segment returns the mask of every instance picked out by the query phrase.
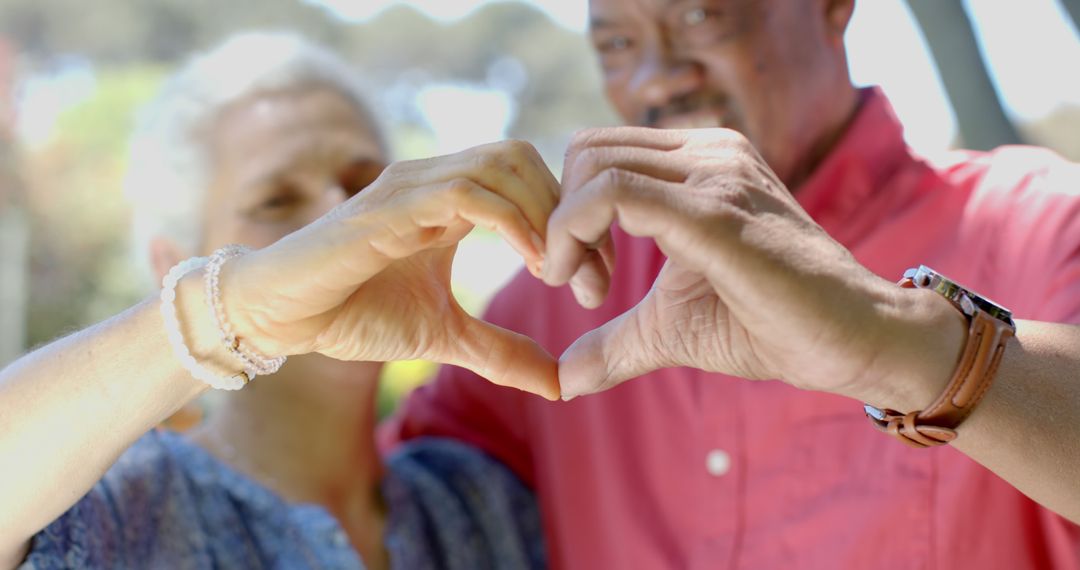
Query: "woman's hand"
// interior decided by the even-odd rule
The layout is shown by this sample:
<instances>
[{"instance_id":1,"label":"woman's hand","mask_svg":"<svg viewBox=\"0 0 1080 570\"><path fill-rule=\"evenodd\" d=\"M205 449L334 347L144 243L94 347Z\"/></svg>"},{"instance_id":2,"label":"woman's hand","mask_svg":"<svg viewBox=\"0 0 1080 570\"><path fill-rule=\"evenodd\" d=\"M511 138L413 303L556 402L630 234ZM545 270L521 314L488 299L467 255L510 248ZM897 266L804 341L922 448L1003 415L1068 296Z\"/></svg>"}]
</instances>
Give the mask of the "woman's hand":
<instances>
[{"instance_id":1,"label":"woman's hand","mask_svg":"<svg viewBox=\"0 0 1080 570\"><path fill-rule=\"evenodd\" d=\"M457 304L450 287L451 268L457 243L477 225L495 231L520 253L535 274L540 266L547 221L558 201L559 185L533 147L525 142L509 141L479 147L449 156L393 164L369 187L312 224L263 249L227 263L221 275L224 307L241 339L268 355L318 352L341 360L384 361L420 358L462 366L498 384L509 385L553 399L559 396L556 361L532 340L471 317Z\"/></svg>"}]
</instances>

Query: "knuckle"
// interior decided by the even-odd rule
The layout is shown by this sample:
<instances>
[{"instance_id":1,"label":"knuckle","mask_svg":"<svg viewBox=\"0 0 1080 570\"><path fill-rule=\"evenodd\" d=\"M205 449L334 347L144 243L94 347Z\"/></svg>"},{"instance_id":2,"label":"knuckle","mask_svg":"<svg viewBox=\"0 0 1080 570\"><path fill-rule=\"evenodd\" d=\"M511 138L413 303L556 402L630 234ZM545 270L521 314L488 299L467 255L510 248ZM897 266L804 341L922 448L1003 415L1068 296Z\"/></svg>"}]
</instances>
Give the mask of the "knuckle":
<instances>
[{"instance_id":1,"label":"knuckle","mask_svg":"<svg viewBox=\"0 0 1080 570\"><path fill-rule=\"evenodd\" d=\"M739 131L734 129L728 128L720 128L718 130L721 135L729 140L734 141L745 141L745 136Z\"/></svg>"},{"instance_id":2,"label":"knuckle","mask_svg":"<svg viewBox=\"0 0 1080 570\"><path fill-rule=\"evenodd\" d=\"M498 143L492 147L484 148L474 156L474 162L477 169L481 171L495 171L507 169L508 163L507 157L499 144L502 143Z\"/></svg>"},{"instance_id":3,"label":"knuckle","mask_svg":"<svg viewBox=\"0 0 1080 570\"><path fill-rule=\"evenodd\" d=\"M445 186L444 192L447 197L453 201L458 202L466 198L475 191L476 184L467 178L458 177L451 180Z\"/></svg>"},{"instance_id":4,"label":"knuckle","mask_svg":"<svg viewBox=\"0 0 1080 570\"><path fill-rule=\"evenodd\" d=\"M713 218L728 223L732 223L746 220L750 214L749 205L745 200L745 196L735 192L730 192L717 197L714 201L711 208L711 213Z\"/></svg>"},{"instance_id":5,"label":"knuckle","mask_svg":"<svg viewBox=\"0 0 1080 570\"><path fill-rule=\"evenodd\" d=\"M625 170L619 168L611 167L602 170L596 178L598 182L600 190L605 194L613 196L617 195L632 181L632 175Z\"/></svg>"},{"instance_id":6,"label":"knuckle","mask_svg":"<svg viewBox=\"0 0 1080 570\"><path fill-rule=\"evenodd\" d=\"M378 178L384 178L391 180L400 176L404 167L401 162L395 161L386 166Z\"/></svg>"},{"instance_id":7,"label":"knuckle","mask_svg":"<svg viewBox=\"0 0 1080 570\"><path fill-rule=\"evenodd\" d=\"M702 129L694 131L690 136L690 140L698 146L702 145L725 149L738 150L752 147L747 138L740 132L736 130L728 128L716 128L712 129Z\"/></svg>"},{"instance_id":8,"label":"knuckle","mask_svg":"<svg viewBox=\"0 0 1080 570\"><path fill-rule=\"evenodd\" d=\"M534 146L530 143L526 141L518 139L509 139L502 143L504 147L506 155L512 158L520 160L528 159L538 154Z\"/></svg>"},{"instance_id":9,"label":"knuckle","mask_svg":"<svg viewBox=\"0 0 1080 570\"><path fill-rule=\"evenodd\" d=\"M717 204L723 210L731 210L736 211L749 209L750 203L749 199L746 193L740 189L729 186L725 186L718 191L715 198Z\"/></svg>"},{"instance_id":10,"label":"knuckle","mask_svg":"<svg viewBox=\"0 0 1080 570\"><path fill-rule=\"evenodd\" d=\"M577 154L588 148L590 144L604 128L594 127L578 130L573 134L567 149L566 156L568 158Z\"/></svg>"},{"instance_id":11,"label":"knuckle","mask_svg":"<svg viewBox=\"0 0 1080 570\"><path fill-rule=\"evenodd\" d=\"M516 175L520 176L527 172L537 169L537 165L545 164L540 154L532 144L523 140L511 139L503 142L503 156L505 157L507 167Z\"/></svg>"},{"instance_id":12,"label":"knuckle","mask_svg":"<svg viewBox=\"0 0 1080 570\"><path fill-rule=\"evenodd\" d=\"M728 128L720 129L722 139L724 140L733 148L743 151L753 148L752 145L745 135L739 131Z\"/></svg>"},{"instance_id":13,"label":"knuckle","mask_svg":"<svg viewBox=\"0 0 1080 570\"><path fill-rule=\"evenodd\" d=\"M569 148L574 149L581 148L585 146L592 133L595 132L596 128L584 128L576 131L572 134L569 145Z\"/></svg>"},{"instance_id":14,"label":"knuckle","mask_svg":"<svg viewBox=\"0 0 1080 570\"><path fill-rule=\"evenodd\" d=\"M602 170L594 179L592 190L603 202L620 202L636 196L634 186L635 174L620 168L610 167Z\"/></svg>"},{"instance_id":15,"label":"knuckle","mask_svg":"<svg viewBox=\"0 0 1080 570\"><path fill-rule=\"evenodd\" d=\"M583 169L588 172L596 172L602 169L603 160L606 154L602 149L593 147L586 148L579 153L575 161L574 168L579 169Z\"/></svg>"}]
</instances>

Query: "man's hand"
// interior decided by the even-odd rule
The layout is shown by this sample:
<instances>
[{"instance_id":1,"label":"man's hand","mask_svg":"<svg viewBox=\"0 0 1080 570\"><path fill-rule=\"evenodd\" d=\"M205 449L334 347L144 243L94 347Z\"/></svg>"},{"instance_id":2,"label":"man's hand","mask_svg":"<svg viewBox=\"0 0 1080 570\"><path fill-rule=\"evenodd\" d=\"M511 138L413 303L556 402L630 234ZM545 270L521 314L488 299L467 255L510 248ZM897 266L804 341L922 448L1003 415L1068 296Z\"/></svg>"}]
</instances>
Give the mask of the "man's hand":
<instances>
[{"instance_id":1,"label":"man's hand","mask_svg":"<svg viewBox=\"0 0 1080 570\"><path fill-rule=\"evenodd\" d=\"M753 379L780 379L798 387L871 400L891 397L893 389L873 380L905 369L905 359L914 354L929 355L927 377L949 378L960 340L936 350L919 337L928 322L955 323L943 328L962 337L962 323L950 315L951 307L924 295L903 290L865 269L806 214L749 143L735 131L716 129L676 131L635 128L589 130L577 136L566 156L561 202L549 221L543 280L553 286L570 282L579 300L594 307L606 296L607 280L596 251L610 246L609 226L616 221L629 234L652 237L669 258L648 295L634 308L575 342L562 356L559 373L563 398L599 391L661 367L686 366Z\"/></svg>"}]
</instances>

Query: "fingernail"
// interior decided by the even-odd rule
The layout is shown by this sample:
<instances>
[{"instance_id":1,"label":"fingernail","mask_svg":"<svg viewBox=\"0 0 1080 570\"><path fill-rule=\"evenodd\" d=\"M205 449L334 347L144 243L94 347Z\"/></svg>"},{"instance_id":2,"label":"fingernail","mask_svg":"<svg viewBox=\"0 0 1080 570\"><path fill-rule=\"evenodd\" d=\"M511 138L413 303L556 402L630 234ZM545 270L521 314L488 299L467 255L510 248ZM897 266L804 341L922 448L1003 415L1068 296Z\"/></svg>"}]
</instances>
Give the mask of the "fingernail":
<instances>
[{"instance_id":1,"label":"fingernail","mask_svg":"<svg viewBox=\"0 0 1080 570\"><path fill-rule=\"evenodd\" d=\"M578 303L583 307L588 308L592 308L592 299L588 292L577 287L572 286L571 288L574 295Z\"/></svg>"}]
</instances>

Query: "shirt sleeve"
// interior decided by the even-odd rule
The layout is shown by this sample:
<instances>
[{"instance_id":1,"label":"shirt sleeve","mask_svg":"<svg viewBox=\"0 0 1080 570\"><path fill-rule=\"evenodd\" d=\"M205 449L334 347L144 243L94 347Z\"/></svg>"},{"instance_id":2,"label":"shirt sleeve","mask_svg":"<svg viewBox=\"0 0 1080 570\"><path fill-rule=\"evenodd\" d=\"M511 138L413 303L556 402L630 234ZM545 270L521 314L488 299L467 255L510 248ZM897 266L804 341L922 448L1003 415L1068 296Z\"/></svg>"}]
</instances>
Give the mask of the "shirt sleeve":
<instances>
[{"instance_id":1,"label":"shirt sleeve","mask_svg":"<svg viewBox=\"0 0 1080 570\"><path fill-rule=\"evenodd\" d=\"M33 538L30 552L19 570L46 570L104 568L117 567L118 561L114 554L119 548L116 538L120 533L117 513L101 485L97 485L75 505Z\"/></svg>"},{"instance_id":2,"label":"shirt sleeve","mask_svg":"<svg viewBox=\"0 0 1080 570\"><path fill-rule=\"evenodd\" d=\"M141 438L119 458L117 462L91 490L71 508L32 539L31 549L21 568L38 570L129 567L133 561L146 560L146 550L157 548L148 529L157 528L157 522L168 501L170 488L177 483L178 466L164 448L157 433L152 431Z\"/></svg>"},{"instance_id":3,"label":"shirt sleeve","mask_svg":"<svg viewBox=\"0 0 1080 570\"><path fill-rule=\"evenodd\" d=\"M448 437L466 442L499 459L531 486L533 482L531 455L528 445L525 398L530 396L516 389L495 385L463 368L444 365L434 381L415 390L405 401L396 414L381 426L379 436L382 449L388 452L404 441L423 436ZM521 273L496 296L484 316L487 321L510 330L527 334L528 317L522 307L528 306L529 290L533 285L526 279L527 273Z\"/></svg>"},{"instance_id":4,"label":"shirt sleeve","mask_svg":"<svg viewBox=\"0 0 1080 570\"><path fill-rule=\"evenodd\" d=\"M998 242L990 259L996 277L1006 279L1010 307L1017 318L1059 323L1080 324L1080 165L1068 162L1044 149L1014 149L1000 159L1011 156L1018 163L1030 162L1033 157L1041 165L1022 177L996 202Z\"/></svg>"},{"instance_id":5,"label":"shirt sleeve","mask_svg":"<svg viewBox=\"0 0 1080 570\"><path fill-rule=\"evenodd\" d=\"M453 440L437 438L417 438L399 447L387 460L388 475L382 486L389 508L386 541L395 568L444 568L448 570L483 568L536 569L547 567L539 511L534 495L502 464L472 447Z\"/></svg>"}]
</instances>

